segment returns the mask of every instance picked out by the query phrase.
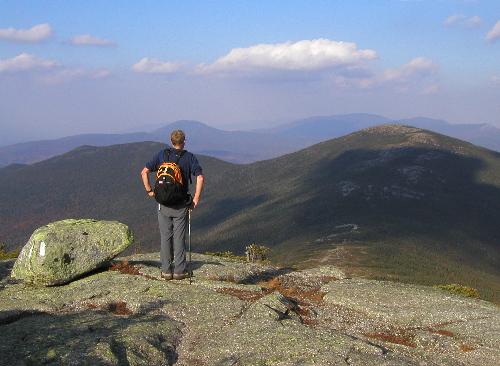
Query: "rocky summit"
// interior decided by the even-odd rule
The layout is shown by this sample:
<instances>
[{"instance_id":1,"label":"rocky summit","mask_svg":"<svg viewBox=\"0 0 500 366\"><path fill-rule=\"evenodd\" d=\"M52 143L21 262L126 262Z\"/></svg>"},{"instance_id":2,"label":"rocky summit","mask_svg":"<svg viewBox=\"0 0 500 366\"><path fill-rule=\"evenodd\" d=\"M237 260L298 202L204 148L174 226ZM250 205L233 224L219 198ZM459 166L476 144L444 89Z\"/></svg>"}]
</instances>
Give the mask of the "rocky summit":
<instances>
[{"instance_id":1,"label":"rocky summit","mask_svg":"<svg viewBox=\"0 0 500 366\"><path fill-rule=\"evenodd\" d=\"M165 281L160 276L159 253L136 255L116 259L111 266L61 286L37 287L8 277L14 261L0 261L0 363L5 365L28 364L70 365L77 364L102 365L433 365L500 365L500 311L496 305L482 300L469 298L432 287L348 277L334 266L323 266L299 271L208 255L193 254L193 279Z\"/></svg>"},{"instance_id":2,"label":"rocky summit","mask_svg":"<svg viewBox=\"0 0 500 366\"><path fill-rule=\"evenodd\" d=\"M132 234L126 225L115 221L101 221L89 219L68 219L51 223L34 231L15 263L12 273L12 277L39 285L57 285L66 283L78 277L103 265L126 249L133 241Z\"/></svg>"}]
</instances>

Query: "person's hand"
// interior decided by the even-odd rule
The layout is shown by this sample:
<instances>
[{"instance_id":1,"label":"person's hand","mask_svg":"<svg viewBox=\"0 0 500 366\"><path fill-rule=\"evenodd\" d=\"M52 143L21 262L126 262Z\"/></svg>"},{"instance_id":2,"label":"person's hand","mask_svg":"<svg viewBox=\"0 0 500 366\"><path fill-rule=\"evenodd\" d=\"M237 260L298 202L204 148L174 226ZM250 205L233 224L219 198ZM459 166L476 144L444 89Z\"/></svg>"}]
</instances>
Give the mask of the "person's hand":
<instances>
[{"instance_id":1,"label":"person's hand","mask_svg":"<svg viewBox=\"0 0 500 366\"><path fill-rule=\"evenodd\" d=\"M199 201L199 197L194 197L192 200L192 209L196 208L198 204Z\"/></svg>"},{"instance_id":2,"label":"person's hand","mask_svg":"<svg viewBox=\"0 0 500 366\"><path fill-rule=\"evenodd\" d=\"M148 192L148 196L150 197L154 197L154 191L150 191L152 192Z\"/></svg>"}]
</instances>

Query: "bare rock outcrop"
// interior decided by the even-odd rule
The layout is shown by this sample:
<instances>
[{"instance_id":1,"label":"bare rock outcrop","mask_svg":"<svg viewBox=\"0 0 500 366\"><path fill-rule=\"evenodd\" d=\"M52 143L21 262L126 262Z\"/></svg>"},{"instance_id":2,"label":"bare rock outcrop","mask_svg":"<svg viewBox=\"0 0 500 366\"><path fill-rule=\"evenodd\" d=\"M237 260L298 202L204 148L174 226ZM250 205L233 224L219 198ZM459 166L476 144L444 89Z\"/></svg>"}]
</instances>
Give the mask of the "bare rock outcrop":
<instances>
[{"instance_id":1,"label":"bare rock outcrop","mask_svg":"<svg viewBox=\"0 0 500 366\"><path fill-rule=\"evenodd\" d=\"M493 365L500 363L500 311L496 305L481 300L467 298L429 287L398 283L349 278L338 268L326 266L299 271L205 255L193 254L193 280L167 281L161 279L159 269L159 254L153 253L120 258L109 268L58 287L34 287L7 277L13 261L0 261L0 344L1 364L25 364L164 365Z\"/></svg>"}]
</instances>

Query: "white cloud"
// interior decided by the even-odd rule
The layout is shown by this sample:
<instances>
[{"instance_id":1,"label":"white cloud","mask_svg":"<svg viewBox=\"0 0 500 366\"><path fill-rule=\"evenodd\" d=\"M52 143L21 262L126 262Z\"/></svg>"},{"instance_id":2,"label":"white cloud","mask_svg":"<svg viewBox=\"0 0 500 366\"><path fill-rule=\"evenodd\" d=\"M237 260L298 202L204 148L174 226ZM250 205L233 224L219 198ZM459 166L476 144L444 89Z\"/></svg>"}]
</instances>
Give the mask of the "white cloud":
<instances>
[{"instance_id":1,"label":"white cloud","mask_svg":"<svg viewBox=\"0 0 500 366\"><path fill-rule=\"evenodd\" d=\"M112 41L104 39L89 35L90 34L86 34L82 35L78 35L74 37L70 40L70 43L74 45L78 45L103 46L112 46L116 45Z\"/></svg>"},{"instance_id":2,"label":"white cloud","mask_svg":"<svg viewBox=\"0 0 500 366\"><path fill-rule=\"evenodd\" d=\"M39 58L33 55L26 53L22 53L10 59L0 59L0 72L10 72L23 71L35 69L46 68L51 68L57 66L57 62L51 60L47 60Z\"/></svg>"},{"instance_id":3,"label":"white cloud","mask_svg":"<svg viewBox=\"0 0 500 366\"><path fill-rule=\"evenodd\" d=\"M364 89L380 86L393 86L399 91L408 91L411 86L421 89L421 94L429 94L436 93L439 89L436 78L438 67L432 60L422 57L418 57L411 60L407 63L395 68L387 69L380 72L374 72L364 77L350 79L341 75L334 78L335 83L340 86L352 86Z\"/></svg>"},{"instance_id":4,"label":"white cloud","mask_svg":"<svg viewBox=\"0 0 500 366\"><path fill-rule=\"evenodd\" d=\"M145 57L132 66L132 70L136 72L143 73L167 74L176 72L183 66L179 63L163 61L158 59Z\"/></svg>"},{"instance_id":5,"label":"white cloud","mask_svg":"<svg viewBox=\"0 0 500 366\"><path fill-rule=\"evenodd\" d=\"M430 85L429 85L422 90L421 95L432 95L438 93L440 90L441 89L439 84L432 84Z\"/></svg>"},{"instance_id":6,"label":"white cloud","mask_svg":"<svg viewBox=\"0 0 500 366\"><path fill-rule=\"evenodd\" d=\"M487 33L486 38L487 40L491 42L495 41L500 38L500 20L496 22L496 23L491 30Z\"/></svg>"},{"instance_id":7,"label":"white cloud","mask_svg":"<svg viewBox=\"0 0 500 366\"><path fill-rule=\"evenodd\" d=\"M482 19L478 16L472 16L465 20L465 26L473 28L475 27L479 27L482 23Z\"/></svg>"},{"instance_id":8,"label":"white cloud","mask_svg":"<svg viewBox=\"0 0 500 366\"><path fill-rule=\"evenodd\" d=\"M44 40L51 36L52 32L51 26L46 23L42 24L36 25L29 29L25 29L5 28L0 29L0 39L3 39L11 41L24 42L39 42Z\"/></svg>"},{"instance_id":9,"label":"white cloud","mask_svg":"<svg viewBox=\"0 0 500 366\"><path fill-rule=\"evenodd\" d=\"M402 82L406 82L415 77L422 78L430 75L435 73L437 69L437 65L431 60L423 57L418 57L413 59L409 62L397 68L389 69L385 71L382 75L381 80L384 81Z\"/></svg>"},{"instance_id":10,"label":"white cloud","mask_svg":"<svg viewBox=\"0 0 500 366\"><path fill-rule=\"evenodd\" d=\"M39 79L43 82L49 84L59 84L79 79L101 79L107 77L111 74L109 70L106 69L88 70L81 68L67 68L58 70L49 74L44 75Z\"/></svg>"},{"instance_id":11,"label":"white cloud","mask_svg":"<svg viewBox=\"0 0 500 366\"><path fill-rule=\"evenodd\" d=\"M450 16L444 21L444 25L449 27L454 26L459 26L469 28L474 28L479 27L482 23L482 19L478 16L470 16L470 17L463 15L456 14Z\"/></svg>"},{"instance_id":12,"label":"white cloud","mask_svg":"<svg viewBox=\"0 0 500 366\"><path fill-rule=\"evenodd\" d=\"M203 64L198 66L198 72L228 72L241 71L264 70L308 71L355 65L363 61L376 59L377 55L374 50L366 49L358 49L355 43L333 41L326 39L316 39L274 44L260 44L245 48L234 48L226 55L218 59L214 63L207 65Z\"/></svg>"}]
</instances>

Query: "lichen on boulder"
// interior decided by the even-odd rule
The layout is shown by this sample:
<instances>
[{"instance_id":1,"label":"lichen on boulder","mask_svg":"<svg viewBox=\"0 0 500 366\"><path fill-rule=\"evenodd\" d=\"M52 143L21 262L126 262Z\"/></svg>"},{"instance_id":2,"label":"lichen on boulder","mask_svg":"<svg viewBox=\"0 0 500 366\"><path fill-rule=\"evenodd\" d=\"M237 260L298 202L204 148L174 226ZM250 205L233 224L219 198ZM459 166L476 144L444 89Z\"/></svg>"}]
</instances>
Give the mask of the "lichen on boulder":
<instances>
[{"instance_id":1,"label":"lichen on boulder","mask_svg":"<svg viewBox=\"0 0 500 366\"><path fill-rule=\"evenodd\" d=\"M127 225L114 221L101 221L90 219L68 219L51 223L35 230L21 252L15 263L11 274L13 278L25 281L33 284L46 286L64 284L88 272L95 270L122 252L133 243L133 236Z\"/></svg>"}]
</instances>

